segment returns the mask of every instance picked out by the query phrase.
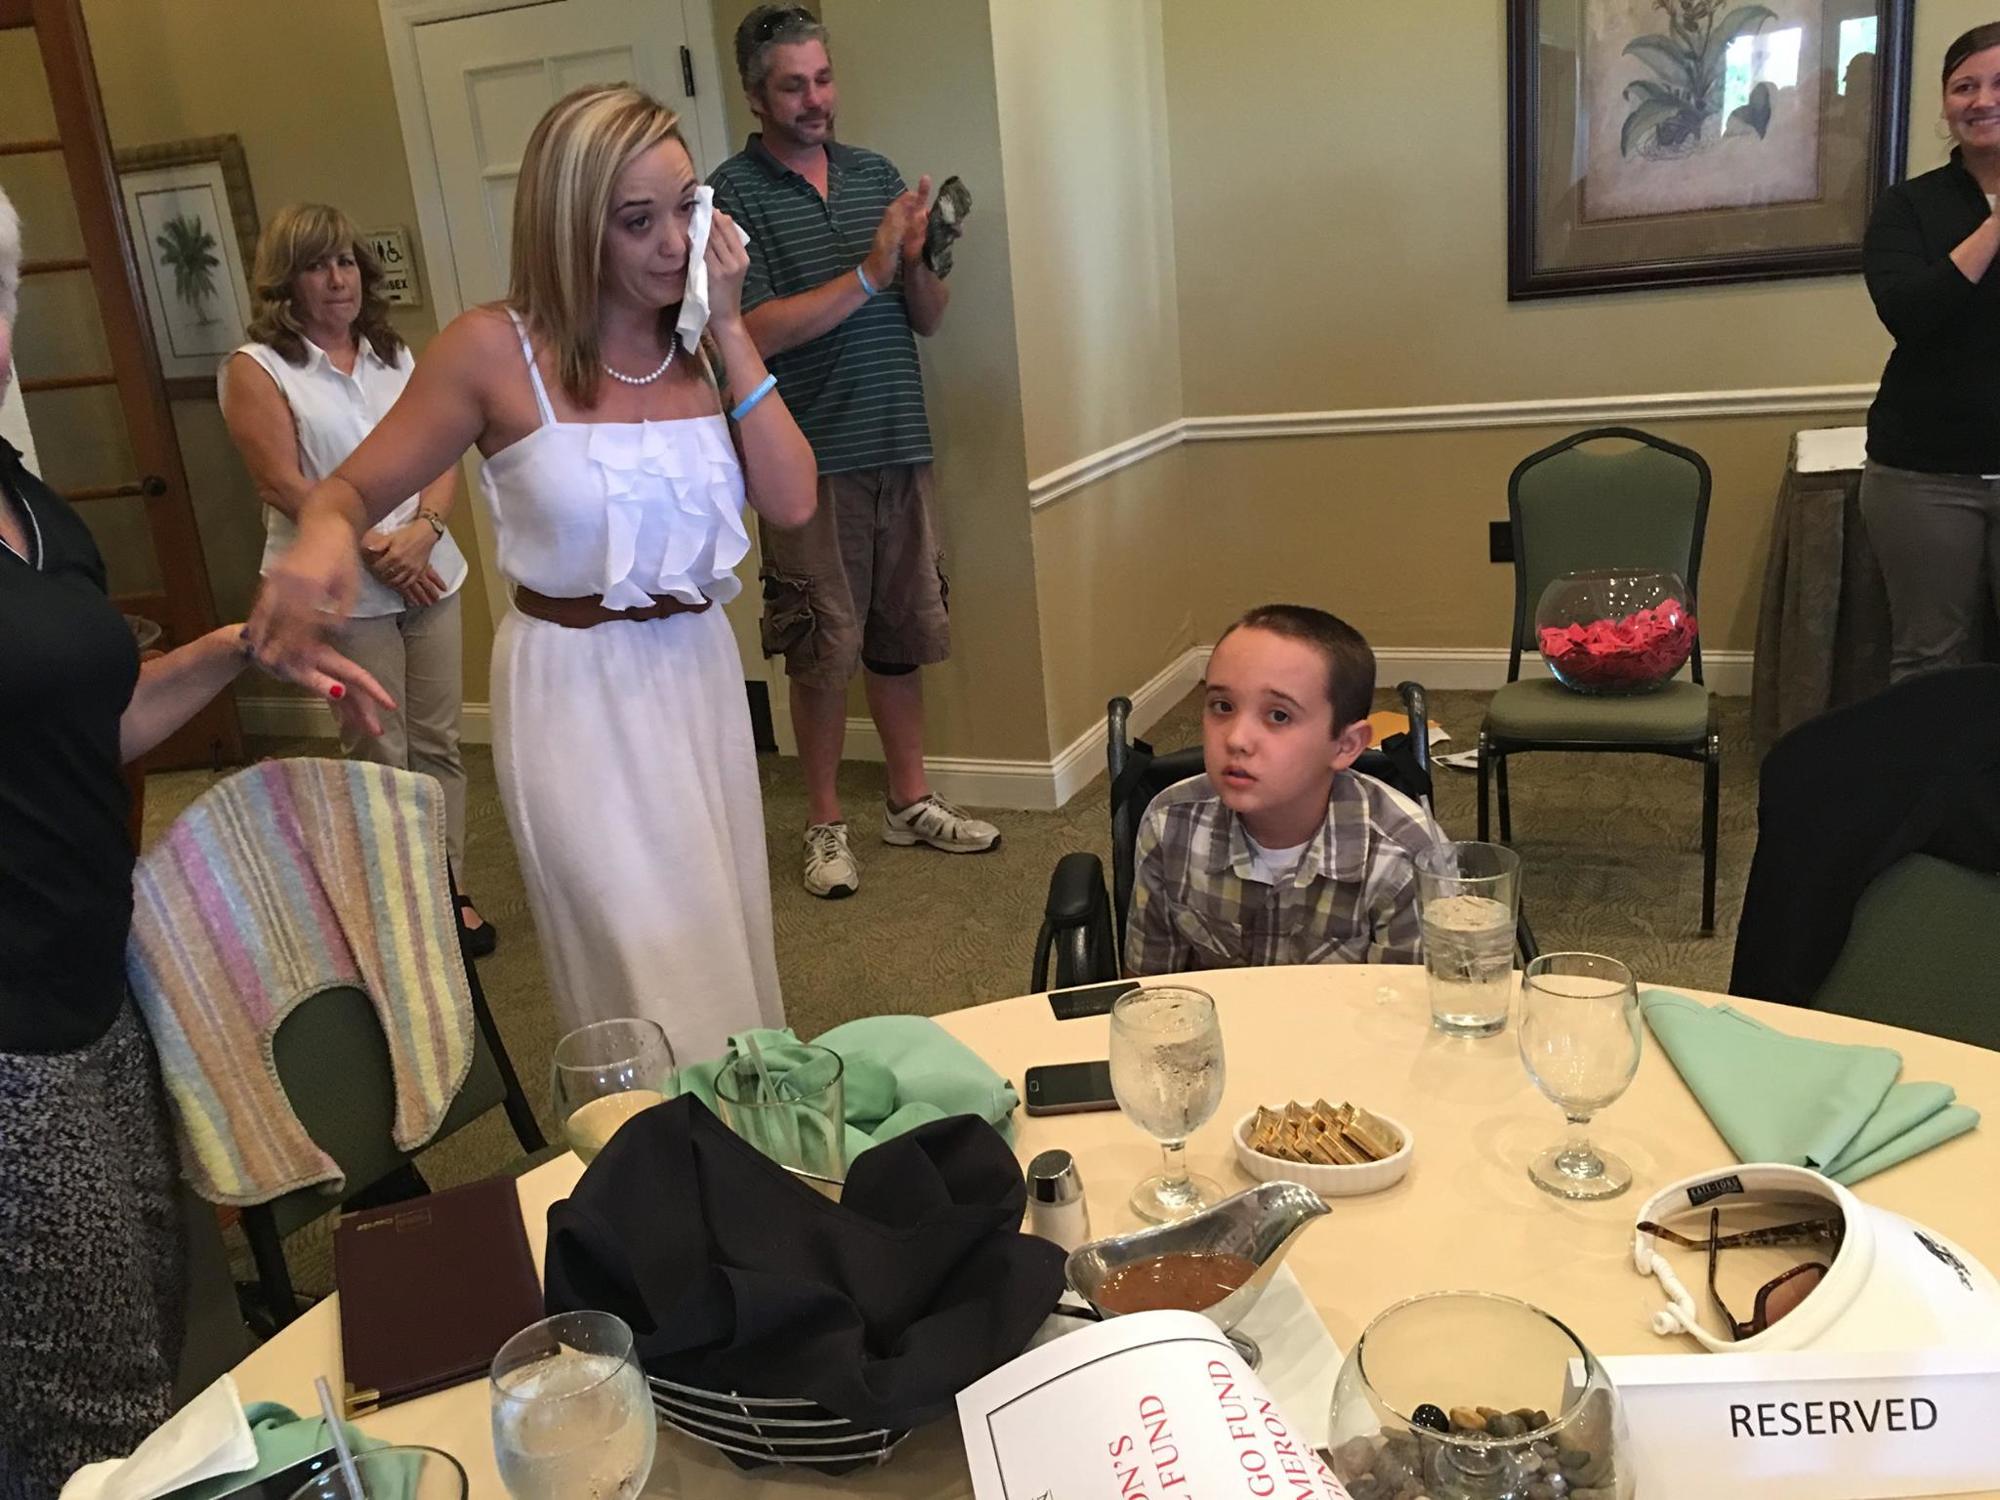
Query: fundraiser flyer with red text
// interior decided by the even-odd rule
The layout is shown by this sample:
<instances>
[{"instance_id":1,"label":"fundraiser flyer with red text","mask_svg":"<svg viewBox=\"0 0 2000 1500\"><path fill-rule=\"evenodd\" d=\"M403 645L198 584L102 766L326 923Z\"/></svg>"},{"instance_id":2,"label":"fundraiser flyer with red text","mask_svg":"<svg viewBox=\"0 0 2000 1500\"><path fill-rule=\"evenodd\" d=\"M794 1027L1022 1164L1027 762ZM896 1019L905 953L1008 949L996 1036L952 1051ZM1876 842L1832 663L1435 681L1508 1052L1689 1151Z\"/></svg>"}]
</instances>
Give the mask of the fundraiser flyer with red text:
<instances>
[{"instance_id":1,"label":"fundraiser flyer with red text","mask_svg":"<svg viewBox=\"0 0 2000 1500\"><path fill-rule=\"evenodd\" d=\"M1115 1318L1034 1349L959 1393L958 1406L976 1500L1349 1500L1339 1484L1215 1325L1196 1313L1160 1311Z\"/></svg>"}]
</instances>

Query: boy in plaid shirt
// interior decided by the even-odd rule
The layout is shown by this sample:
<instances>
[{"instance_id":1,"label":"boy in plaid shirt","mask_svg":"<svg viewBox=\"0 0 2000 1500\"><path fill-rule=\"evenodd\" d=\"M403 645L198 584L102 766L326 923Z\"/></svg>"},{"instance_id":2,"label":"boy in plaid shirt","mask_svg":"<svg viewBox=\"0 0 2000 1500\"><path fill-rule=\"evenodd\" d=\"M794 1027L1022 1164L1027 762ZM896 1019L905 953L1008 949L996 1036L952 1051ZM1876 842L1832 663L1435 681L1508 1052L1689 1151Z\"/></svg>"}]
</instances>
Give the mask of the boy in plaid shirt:
<instances>
[{"instance_id":1,"label":"boy in plaid shirt","mask_svg":"<svg viewBox=\"0 0 2000 1500\"><path fill-rule=\"evenodd\" d=\"M1417 962L1420 956L1413 859L1442 838L1424 807L1381 782L1348 769L1370 743L1369 714L1377 669L1372 651L1358 631L1328 612L1303 606L1271 605L1252 610L1223 634L1208 663L1203 719L1205 773L1169 787L1154 799L1140 824L1125 960L1127 974L1144 975L1233 966L1327 962Z\"/></svg>"}]
</instances>

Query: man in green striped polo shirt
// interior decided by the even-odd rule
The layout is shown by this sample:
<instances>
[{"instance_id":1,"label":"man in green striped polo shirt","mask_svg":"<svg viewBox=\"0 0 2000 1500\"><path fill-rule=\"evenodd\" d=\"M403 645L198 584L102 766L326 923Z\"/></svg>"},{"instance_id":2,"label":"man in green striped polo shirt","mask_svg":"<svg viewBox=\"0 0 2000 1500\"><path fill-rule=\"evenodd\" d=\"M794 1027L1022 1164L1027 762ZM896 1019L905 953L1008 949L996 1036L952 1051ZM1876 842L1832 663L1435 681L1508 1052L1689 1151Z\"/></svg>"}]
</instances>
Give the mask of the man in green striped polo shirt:
<instances>
[{"instance_id":1,"label":"man in green striped polo shirt","mask_svg":"<svg viewBox=\"0 0 2000 1500\"><path fill-rule=\"evenodd\" d=\"M807 890L828 899L854 894L860 877L837 792L849 680L859 666L888 764L883 841L971 854L996 847L1000 832L933 794L924 771L921 668L949 656L946 579L932 514L931 443L914 335L935 333L949 304L947 287L922 261L930 178L911 191L887 159L833 139L838 102L825 30L803 6L760 5L737 28L735 50L744 90L763 128L712 175L716 204L750 234L750 269L742 292L746 324L818 458L821 491L815 517L800 528L763 527L764 652L785 657L794 727L809 800L803 875Z\"/></svg>"}]
</instances>

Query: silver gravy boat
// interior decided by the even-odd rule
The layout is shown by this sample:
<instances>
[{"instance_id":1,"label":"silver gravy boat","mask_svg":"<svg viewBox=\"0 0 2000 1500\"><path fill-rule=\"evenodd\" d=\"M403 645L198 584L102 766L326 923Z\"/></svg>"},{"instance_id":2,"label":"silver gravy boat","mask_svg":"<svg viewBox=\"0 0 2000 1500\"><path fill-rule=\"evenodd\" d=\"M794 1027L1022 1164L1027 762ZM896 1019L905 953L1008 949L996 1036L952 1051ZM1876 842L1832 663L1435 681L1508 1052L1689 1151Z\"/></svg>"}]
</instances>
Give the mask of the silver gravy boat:
<instances>
[{"instance_id":1,"label":"silver gravy boat","mask_svg":"<svg viewBox=\"0 0 2000 1500\"><path fill-rule=\"evenodd\" d=\"M1086 1243L1069 1254L1064 1268L1068 1285L1103 1318L1117 1315L1097 1301L1097 1293L1111 1273L1126 1265L1170 1253L1235 1254L1251 1261L1257 1269L1242 1285L1201 1312L1231 1338L1254 1368L1260 1358L1254 1341L1232 1331L1257 1302L1290 1249L1312 1221L1330 1212L1318 1194L1300 1184L1276 1181L1245 1191L1177 1222Z\"/></svg>"}]
</instances>

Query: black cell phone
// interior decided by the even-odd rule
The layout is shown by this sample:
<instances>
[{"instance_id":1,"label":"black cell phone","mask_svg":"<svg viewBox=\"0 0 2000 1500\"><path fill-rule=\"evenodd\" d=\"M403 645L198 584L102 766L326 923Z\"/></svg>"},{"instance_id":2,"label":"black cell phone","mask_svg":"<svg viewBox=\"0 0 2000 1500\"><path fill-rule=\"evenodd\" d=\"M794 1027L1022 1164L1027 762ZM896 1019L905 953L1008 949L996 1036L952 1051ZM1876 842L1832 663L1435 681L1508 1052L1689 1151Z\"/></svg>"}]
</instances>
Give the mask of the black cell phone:
<instances>
[{"instance_id":1,"label":"black cell phone","mask_svg":"<svg viewBox=\"0 0 2000 1500\"><path fill-rule=\"evenodd\" d=\"M1066 1020L1108 1014L1118 998L1141 987L1137 979L1052 991L1049 997L1055 1019Z\"/></svg>"},{"instance_id":2,"label":"black cell phone","mask_svg":"<svg viewBox=\"0 0 2000 1500\"><path fill-rule=\"evenodd\" d=\"M1027 1069L1025 1080L1025 1110L1031 1116L1114 1110L1118 1107L1112 1087L1108 1060L1092 1062L1034 1066Z\"/></svg>"},{"instance_id":3,"label":"black cell phone","mask_svg":"<svg viewBox=\"0 0 2000 1500\"><path fill-rule=\"evenodd\" d=\"M288 1500L313 1477L337 1463L333 1450L329 1449L276 1472L251 1482L246 1487L226 1492L226 1500Z\"/></svg>"}]
</instances>

